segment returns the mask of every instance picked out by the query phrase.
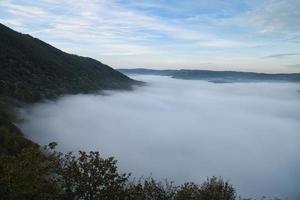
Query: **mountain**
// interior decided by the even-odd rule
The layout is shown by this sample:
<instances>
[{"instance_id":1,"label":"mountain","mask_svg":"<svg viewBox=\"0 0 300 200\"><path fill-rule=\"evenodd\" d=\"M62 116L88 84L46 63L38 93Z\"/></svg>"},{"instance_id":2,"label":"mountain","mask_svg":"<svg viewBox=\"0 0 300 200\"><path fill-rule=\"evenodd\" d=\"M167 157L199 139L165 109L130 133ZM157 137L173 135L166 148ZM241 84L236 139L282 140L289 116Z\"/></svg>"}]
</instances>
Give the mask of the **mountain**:
<instances>
[{"instance_id":1,"label":"mountain","mask_svg":"<svg viewBox=\"0 0 300 200\"><path fill-rule=\"evenodd\" d=\"M174 74L179 70L158 70L142 68L135 68L133 69L118 69L118 71L122 72L120 73L128 74L145 75L152 75L169 76L173 76L173 74Z\"/></svg>"},{"instance_id":2,"label":"mountain","mask_svg":"<svg viewBox=\"0 0 300 200\"><path fill-rule=\"evenodd\" d=\"M18 119L14 109L17 105L25 103L33 103L48 98L54 98L60 95L93 92L104 89L129 89L133 85L141 83L131 79L121 73L102 63L91 58L74 55L66 53L44 42L29 35L19 33L1 24L0 25L0 154L15 154L21 151L25 147L37 145L25 138L21 130L13 123Z\"/></svg>"},{"instance_id":3,"label":"mountain","mask_svg":"<svg viewBox=\"0 0 300 200\"><path fill-rule=\"evenodd\" d=\"M219 83L242 82L264 81L271 82L269 81L290 82L300 82L300 73L284 74L272 74L262 73L248 72L226 71L220 71L198 70L158 70L139 68L133 69L119 69L119 71L125 74L153 75L169 76L173 78L181 79L198 80L205 80L210 82Z\"/></svg>"},{"instance_id":4,"label":"mountain","mask_svg":"<svg viewBox=\"0 0 300 200\"><path fill-rule=\"evenodd\" d=\"M45 98L51 98L63 94L87 93L103 89L126 89L138 82L131 79L121 73L102 63L91 58L74 55L66 53L44 42L29 35L19 33L1 24L0 25L0 96L9 97L20 101L29 103L38 101Z\"/></svg>"}]
</instances>

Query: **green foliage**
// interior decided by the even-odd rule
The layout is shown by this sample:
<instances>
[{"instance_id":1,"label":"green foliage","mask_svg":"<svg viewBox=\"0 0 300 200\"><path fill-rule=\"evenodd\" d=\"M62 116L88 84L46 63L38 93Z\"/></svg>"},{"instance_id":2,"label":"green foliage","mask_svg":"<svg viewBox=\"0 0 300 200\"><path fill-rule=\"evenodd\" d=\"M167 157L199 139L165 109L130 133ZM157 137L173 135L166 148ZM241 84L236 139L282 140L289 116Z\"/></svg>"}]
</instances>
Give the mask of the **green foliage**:
<instances>
[{"instance_id":1,"label":"green foliage","mask_svg":"<svg viewBox=\"0 0 300 200\"><path fill-rule=\"evenodd\" d=\"M71 153L66 154L62 157L60 157L60 163L58 171L58 181L61 185L61 187L64 192L64 198L69 199L86 199L90 200L95 199L111 200L118 199L123 199L126 197L125 184L129 176L128 174L119 174L117 170L116 161L113 157L110 157L105 159L101 158L99 152L95 152L91 151L88 155L85 151L80 151L78 158Z\"/></svg>"},{"instance_id":2,"label":"green foliage","mask_svg":"<svg viewBox=\"0 0 300 200\"><path fill-rule=\"evenodd\" d=\"M35 145L26 139L20 134L9 129L9 128L2 125L0 125L0 154L9 154L13 155L18 153L25 147L33 145Z\"/></svg>"},{"instance_id":3,"label":"green foliage","mask_svg":"<svg viewBox=\"0 0 300 200\"><path fill-rule=\"evenodd\" d=\"M228 182L223 180L222 178L213 177L211 178L207 178L207 179L200 187L200 194L201 200L234 200L236 197L236 195L234 187Z\"/></svg>"},{"instance_id":4,"label":"green foliage","mask_svg":"<svg viewBox=\"0 0 300 200\"><path fill-rule=\"evenodd\" d=\"M185 183L179 187L175 200L187 200L185 199L194 200L200 200L201 198L201 191L199 186L192 182L187 182L189 183Z\"/></svg>"},{"instance_id":5,"label":"green foliage","mask_svg":"<svg viewBox=\"0 0 300 200\"><path fill-rule=\"evenodd\" d=\"M176 190L177 188L171 183L173 182L167 182L169 181L161 182L157 181L151 177L143 180L142 179L137 182L137 183L133 182L129 183L127 187L127 190L130 198L128 199L141 200L173 200L176 194Z\"/></svg>"},{"instance_id":6,"label":"green foliage","mask_svg":"<svg viewBox=\"0 0 300 200\"><path fill-rule=\"evenodd\" d=\"M70 153L64 155L53 150L56 144L52 143L42 151L37 148L24 148L18 155L7 155L1 154L0 159L0 199L89 199L87 200L98 199L110 200L119 199L126 199L127 193L125 186L129 176L128 174L119 174L117 170L116 161L111 157L105 159L101 158L99 152L91 152L88 154L80 150L78 157Z\"/></svg>"},{"instance_id":7,"label":"green foliage","mask_svg":"<svg viewBox=\"0 0 300 200\"><path fill-rule=\"evenodd\" d=\"M180 186L180 187L177 193L175 200L183 200L187 199L194 200L234 200L236 199L236 195L234 187L227 181L225 181L221 178L213 177L212 178L208 178L205 182L200 185L190 182L192 183L186 183Z\"/></svg>"},{"instance_id":8,"label":"green foliage","mask_svg":"<svg viewBox=\"0 0 300 200\"><path fill-rule=\"evenodd\" d=\"M9 155L0 155L0 199L14 199L18 200L27 199L54 199L58 192L58 188L56 184L51 177L54 170L53 162L50 158L45 156L36 148L31 147L23 149L18 155L11 156Z\"/></svg>"},{"instance_id":9,"label":"green foliage","mask_svg":"<svg viewBox=\"0 0 300 200\"><path fill-rule=\"evenodd\" d=\"M90 58L68 54L38 39L14 31L1 24L0 25L0 96L12 97L23 102L36 102L45 98L52 98L62 94L86 93L103 89L120 89L129 88L131 84L137 83L123 74L100 62Z\"/></svg>"},{"instance_id":10,"label":"green foliage","mask_svg":"<svg viewBox=\"0 0 300 200\"><path fill-rule=\"evenodd\" d=\"M14 125L11 121L11 120L16 118L13 111L9 110L8 106L4 107L4 103L2 105L0 100L0 155L3 154L7 154L14 155L20 152L23 148L28 147L37 147L37 145L33 143L29 140L25 138L19 128Z\"/></svg>"}]
</instances>

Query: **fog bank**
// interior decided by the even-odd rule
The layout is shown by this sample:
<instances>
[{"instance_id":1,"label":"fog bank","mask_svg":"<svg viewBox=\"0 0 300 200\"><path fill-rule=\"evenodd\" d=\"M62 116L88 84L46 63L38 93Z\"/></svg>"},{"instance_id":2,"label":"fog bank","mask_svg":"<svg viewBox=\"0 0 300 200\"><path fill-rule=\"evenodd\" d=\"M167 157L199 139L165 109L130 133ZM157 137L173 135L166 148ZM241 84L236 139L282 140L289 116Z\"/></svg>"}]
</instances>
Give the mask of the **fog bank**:
<instances>
[{"instance_id":1,"label":"fog bank","mask_svg":"<svg viewBox=\"0 0 300 200\"><path fill-rule=\"evenodd\" d=\"M289 83L246 83L216 84L203 81L181 80L157 76L136 76L132 78L148 82L147 86L137 88L133 91L106 91L104 95L77 95L65 96L54 102L49 101L35 105L22 111L25 121L20 125L23 131L36 142L44 144L54 141L59 143L60 150L66 151L75 150L98 150L105 156L112 155L118 159L120 168L127 172L132 172L135 177L151 175L158 178L167 178L178 184L188 181L202 182L207 176L221 176L230 180L244 197L277 196L283 198L295 199L300 196L300 91L300 85Z\"/></svg>"}]
</instances>

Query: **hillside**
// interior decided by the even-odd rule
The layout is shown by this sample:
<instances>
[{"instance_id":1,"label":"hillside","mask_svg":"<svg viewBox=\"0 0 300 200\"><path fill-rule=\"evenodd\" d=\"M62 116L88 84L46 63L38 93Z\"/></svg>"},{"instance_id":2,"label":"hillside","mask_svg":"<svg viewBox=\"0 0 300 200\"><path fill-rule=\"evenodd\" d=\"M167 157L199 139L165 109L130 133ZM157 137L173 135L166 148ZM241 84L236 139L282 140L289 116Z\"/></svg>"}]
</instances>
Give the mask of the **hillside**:
<instances>
[{"instance_id":1,"label":"hillside","mask_svg":"<svg viewBox=\"0 0 300 200\"><path fill-rule=\"evenodd\" d=\"M51 98L63 94L87 93L101 89L123 89L128 88L133 84L137 82L106 65L96 60L87 57L83 57L66 53L44 42L29 35L18 33L0 23L0 96L9 97L16 99L23 102L35 102L45 98Z\"/></svg>"},{"instance_id":2,"label":"hillside","mask_svg":"<svg viewBox=\"0 0 300 200\"><path fill-rule=\"evenodd\" d=\"M300 73L286 74L272 74L262 73L248 72L226 71L220 71L198 70L158 70L139 68L134 69L119 69L120 72L127 74L153 75L169 76L173 78L181 79L198 80L205 80L210 82L219 83L242 82L263 81L272 82L276 81L277 82L300 82Z\"/></svg>"},{"instance_id":3,"label":"hillside","mask_svg":"<svg viewBox=\"0 0 300 200\"><path fill-rule=\"evenodd\" d=\"M36 145L25 138L20 130L13 123L16 118L14 110L15 106L25 103L32 103L37 102L43 99L52 98L65 94L70 94L94 92L103 89L128 89L134 84L140 83L129 78L121 73L98 61L90 58L73 55L64 52L44 42L29 35L19 33L1 24L0 25L0 120L0 153L9 154L14 154L20 151L23 147Z\"/></svg>"}]
</instances>

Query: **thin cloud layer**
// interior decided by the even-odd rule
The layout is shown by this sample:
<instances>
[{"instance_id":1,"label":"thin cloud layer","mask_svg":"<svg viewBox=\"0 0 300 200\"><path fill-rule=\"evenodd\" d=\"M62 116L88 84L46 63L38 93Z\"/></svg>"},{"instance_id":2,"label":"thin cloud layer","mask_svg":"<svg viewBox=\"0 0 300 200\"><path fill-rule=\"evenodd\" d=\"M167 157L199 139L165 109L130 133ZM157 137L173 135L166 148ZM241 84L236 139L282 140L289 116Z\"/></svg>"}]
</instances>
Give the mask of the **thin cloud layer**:
<instances>
[{"instance_id":1,"label":"thin cloud layer","mask_svg":"<svg viewBox=\"0 0 300 200\"><path fill-rule=\"evenodd\" d=\"M268 58L283 58L289 56L299 56L300 54L273 54L265 57Z\"/></svg>"},{"instance_id":2,"label":"thin cloud layer","mask_svg":"<svg viewBox=\"0 0 300 200\"><path fill-rule=\"evenodd\" d=\"M106 91L104 95L74 95L64 97L55 102L50 101L35 105L22 111L25 120L21 127L30 138L42 144L46 144L52 141L57 141L61 150L66 151L83 149L100 151L104 156L113 155L119 160L119 165L122 170L133 173L135 177L152 175L158 178L167 178L179 184L185 181L193 181L200 182L208 176L219 175L230 180L238 188L238 192L245 197L277 196L296 200L300 195L299 191L300 143L300 100L299 85L290 83L250 83L216 84L200 81L178 80L165 77L147 76L137 76L136 79L147 81L149 86L137 88L133 91L123 92Z\"/></svg>"}]
</instances>

